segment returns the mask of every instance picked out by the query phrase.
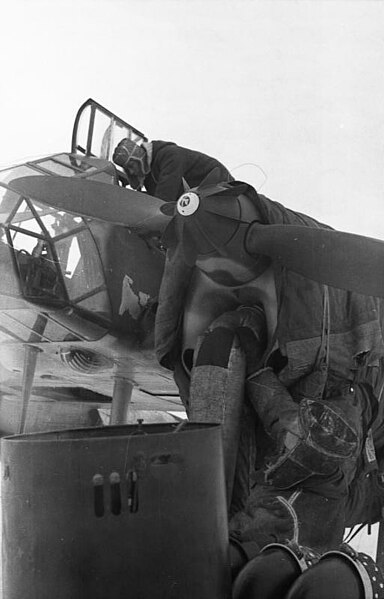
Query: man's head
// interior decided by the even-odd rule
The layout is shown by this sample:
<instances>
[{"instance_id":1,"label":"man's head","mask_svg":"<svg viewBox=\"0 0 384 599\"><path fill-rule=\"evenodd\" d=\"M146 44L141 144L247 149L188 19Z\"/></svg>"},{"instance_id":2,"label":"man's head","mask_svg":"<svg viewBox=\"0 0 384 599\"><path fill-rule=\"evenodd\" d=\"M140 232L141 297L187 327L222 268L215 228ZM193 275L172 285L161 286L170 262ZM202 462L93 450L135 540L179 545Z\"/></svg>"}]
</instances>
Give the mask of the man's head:
<instances>
[{"instance_id":1,"label":"man's head","mask_svg":"<svg viewBox=\"0 0 384 599\"><path fill-rule=\"evenodd\" d=\"M138 189L143 185L144 179L149 170L148 158L147 153L144 147L136 143L132 139L125 138L119 142L114 151L112 159L114 163L123 168L127 175L131 187Z\"/></svg>"}]
</instances>

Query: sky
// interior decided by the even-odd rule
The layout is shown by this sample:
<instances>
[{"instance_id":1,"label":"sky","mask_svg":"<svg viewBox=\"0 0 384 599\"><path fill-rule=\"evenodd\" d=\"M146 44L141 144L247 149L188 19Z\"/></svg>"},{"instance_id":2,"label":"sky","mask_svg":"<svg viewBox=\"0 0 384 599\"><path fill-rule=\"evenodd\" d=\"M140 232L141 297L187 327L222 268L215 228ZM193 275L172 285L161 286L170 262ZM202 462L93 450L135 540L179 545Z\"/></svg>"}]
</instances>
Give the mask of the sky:
<instances>
[{"instance_id":1,"label":"sky","mask_svg":"<svg viewBox=\"0 0 384 599\"><path fill-rule=\"evenodd\" d=\"M170 140L217 157L240 179L250 183L267 196L343 230L384 238L384 184L383 161L384 135L384 35L384 1L213 0L17 0L0 3L1 32L0 39L1 100L0 123L0 166L5 166L50 153L69 150L73 120L79 106L90 96L154 139Z\"/></svg>"},{"instance_id":2,"label":"sky","mask_svg":"<svg viewBox=\"0 0 384 599\"><path fill-rule=\"evenodd\" d=\"M3 0L0 4L1 33L0 40L1 107L0 114L0 167L4 167L48 154L70 150L72 126L78 107L90 96L153 139L169 140L217 157L239 178L255 186L257 190L293 209L304 212L339 229L384 239L384 181L383 160L384 138L384 2L377 0L364 1L276 0L48 0Z\"/></svg>"}]
</instances>

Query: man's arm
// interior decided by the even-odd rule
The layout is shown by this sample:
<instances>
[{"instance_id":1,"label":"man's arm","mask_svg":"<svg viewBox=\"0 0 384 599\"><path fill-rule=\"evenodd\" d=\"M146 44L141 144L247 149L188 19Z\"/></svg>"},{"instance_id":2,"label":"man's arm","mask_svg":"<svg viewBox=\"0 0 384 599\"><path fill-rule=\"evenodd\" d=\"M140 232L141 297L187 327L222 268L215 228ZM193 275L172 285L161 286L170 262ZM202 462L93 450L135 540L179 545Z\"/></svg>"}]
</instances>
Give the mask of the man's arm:
<instances>
[{"instance_id":1,"label":"man's arm","mask_svg":"<svg viewBox=\"0 0 384 599\"><path fill-rule=\"evenodd\" d=\"M364 402L359 385L351 386L342 385L338 393L327 399L318 396L315 390L319 384L318 371L314 371L301 380L301 389L304 397L297 403L269 366L248 377L246 388L248 398L262 422L267 434L275 440L277 447L277 455L270 461L265 470L265 480L271 482L278 488L289 488L313 475L331 475L347 461L356 459L360 448L362 436L362 407Z\"/></svg>"},{"instance_id":2,"label":"man's arm","mask_svg":"<svg viewBox=\"0 0 384 599\"><path fill-rule=\"evenodd\" d=\"M184 173L184 161L180 149L176 146L168 146L161 150L156 157L153 166L153 171L152 175L156 183L155 196L165 201L177 201L180 196L183 192L182 178Z\"/></svg>"}]
</instances>

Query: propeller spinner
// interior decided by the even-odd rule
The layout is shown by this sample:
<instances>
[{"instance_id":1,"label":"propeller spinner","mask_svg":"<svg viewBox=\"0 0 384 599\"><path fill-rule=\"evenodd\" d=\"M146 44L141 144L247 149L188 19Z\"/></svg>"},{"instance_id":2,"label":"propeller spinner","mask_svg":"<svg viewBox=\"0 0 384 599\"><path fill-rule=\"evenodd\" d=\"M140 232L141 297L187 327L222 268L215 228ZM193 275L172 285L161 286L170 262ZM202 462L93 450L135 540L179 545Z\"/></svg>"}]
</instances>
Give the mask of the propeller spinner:
<instances>
[{"instance_id":1,"label":"propeller spinner","mask_svg":"<svg viewBox=\"0 0 384 599\"><path fill-rule=\"evenodd\" d=\"M251 256L245 251L244 238L250 223L258 217L255 207L245 193L248 187L246 184L224 184L201 186L183 194L173 208L174 216L164 232L162 240L165 246L171 248L177 244L181 245L185 262L189 265L195 264L211 278L218 283L228 286L242 285L260 275L269 264L269 259L262 256ZM170 210L169 205L163 209Z\"/></svg>"}]
</instances>

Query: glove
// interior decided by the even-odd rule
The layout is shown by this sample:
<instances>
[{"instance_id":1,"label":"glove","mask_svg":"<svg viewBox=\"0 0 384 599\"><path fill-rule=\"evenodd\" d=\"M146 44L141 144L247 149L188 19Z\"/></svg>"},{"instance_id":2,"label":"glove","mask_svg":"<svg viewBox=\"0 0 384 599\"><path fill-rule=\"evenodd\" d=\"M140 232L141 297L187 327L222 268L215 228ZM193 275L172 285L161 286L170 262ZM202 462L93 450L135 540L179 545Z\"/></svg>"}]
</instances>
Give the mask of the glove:
<instances>
[{"instance_id":1,"label":"glove","mask_svg":"<svg viewBox=\"0 0 384 599\"><path fill-rule=\"evenodd\" d=\"M359 433L347 422L335 399L333 402L321 400L302 399L300 403L296 403L270 367L255 372L247 381L247 394L262 422L266 431L277 443L277 454L265 468L265 479L281 489L290 488L314 474L328 475L335 471L343 461L356 455L359 445Z\"/></svg>"},{"instance_id":2,"label":"glove","mask_svg":"<svg viewBox=\"0 0 384 599\"><path fill-rule=\"evenodd\" d=\"M266 367L249 376L246 384L247 396L263 424L266 431L274 440L279 442L282 436L289 432L295 437L299 436L298 423L298 405L293 401L292 397L273 371L271 367Z\"/></svg>"}]
</instances>

